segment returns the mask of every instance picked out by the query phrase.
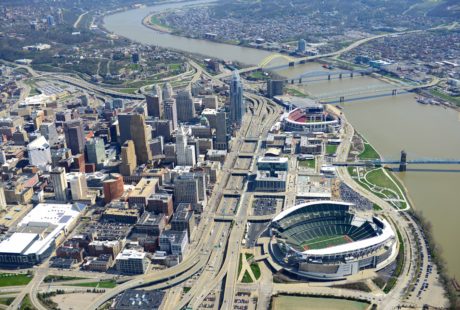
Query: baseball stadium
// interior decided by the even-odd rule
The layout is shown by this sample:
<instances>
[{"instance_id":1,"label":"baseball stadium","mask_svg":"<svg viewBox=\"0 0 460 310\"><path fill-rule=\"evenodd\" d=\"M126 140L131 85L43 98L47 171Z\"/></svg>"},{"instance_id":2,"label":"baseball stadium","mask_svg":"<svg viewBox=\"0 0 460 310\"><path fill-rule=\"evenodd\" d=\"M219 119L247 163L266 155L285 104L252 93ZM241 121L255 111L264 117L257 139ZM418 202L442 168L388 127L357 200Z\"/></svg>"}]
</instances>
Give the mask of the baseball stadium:
<instances>
[{"instance_id":1,"label":"baseball stadium","mask_svg":"<svg viewBox=\"0 0 460 310\"><path fill-rule=\"evenodd\" d=\"M386 220L373 216L367 218L359 216L355 213L353 204L344 202L330 201L316 201L298 205L281 212L272 221L270 227L271 238L270 251L275 260L287 271L301 277L319 280L341 280L368 268L378 270L386 266L396 258L397 252L397 243L394 231Z\"/></svg>"},{"instance_id":2,"label":"baseball stadium","mask_svg":"<svg viewBox=\"0 0 460 310\"><path fill-rule=\"evenodd\" d=\"M297 108L289 112L284 113L281 118L284 131L300 132L331 132L340 125L339 119L335 116L325 111L324 106L320 104L309 104L307 107Z\"/></svg>"}]
</instances>

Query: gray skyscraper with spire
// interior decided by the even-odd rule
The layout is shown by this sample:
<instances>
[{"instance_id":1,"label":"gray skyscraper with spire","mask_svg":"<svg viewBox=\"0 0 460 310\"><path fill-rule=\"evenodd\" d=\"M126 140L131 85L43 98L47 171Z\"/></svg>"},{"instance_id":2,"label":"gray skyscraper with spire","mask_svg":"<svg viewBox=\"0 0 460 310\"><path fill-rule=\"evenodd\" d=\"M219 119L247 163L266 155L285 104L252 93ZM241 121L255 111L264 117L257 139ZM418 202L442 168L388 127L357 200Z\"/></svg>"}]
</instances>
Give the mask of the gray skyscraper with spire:
<instances>
[{"instance_id":1,"label":"gray skyscraper with spire","mask_svg":"<svg viewBox=\"0 0 460 310\"><path fill-rule=\"evenodd\" d=\"M240 77L238 72L234 71L232 77L230 88L230 113L232 123L236 123L236 124L240 125L243 117L244 112L243 99L243 88Z\"/></svg>"}]
</instances>

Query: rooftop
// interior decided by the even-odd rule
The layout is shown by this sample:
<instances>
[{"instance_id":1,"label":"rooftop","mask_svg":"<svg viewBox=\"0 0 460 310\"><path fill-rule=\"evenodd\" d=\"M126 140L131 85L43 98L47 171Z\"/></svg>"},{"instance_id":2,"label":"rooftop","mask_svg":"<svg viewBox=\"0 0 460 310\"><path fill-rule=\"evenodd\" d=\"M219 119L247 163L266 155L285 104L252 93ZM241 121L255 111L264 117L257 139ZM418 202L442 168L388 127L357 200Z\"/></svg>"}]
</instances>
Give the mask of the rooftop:
<instances>
[{"instance_id":1,"label":"rooftop","mask_svg":"<svg viewBox=\"0 0 460 310\"><path fill-rule=\"evenodd\" d=\"M144 259L146 256L146 254L142 252L137 252L139 251L126 249L117 255L116 260L120 260L139 259Z\"/></svg>"}]
</instances>

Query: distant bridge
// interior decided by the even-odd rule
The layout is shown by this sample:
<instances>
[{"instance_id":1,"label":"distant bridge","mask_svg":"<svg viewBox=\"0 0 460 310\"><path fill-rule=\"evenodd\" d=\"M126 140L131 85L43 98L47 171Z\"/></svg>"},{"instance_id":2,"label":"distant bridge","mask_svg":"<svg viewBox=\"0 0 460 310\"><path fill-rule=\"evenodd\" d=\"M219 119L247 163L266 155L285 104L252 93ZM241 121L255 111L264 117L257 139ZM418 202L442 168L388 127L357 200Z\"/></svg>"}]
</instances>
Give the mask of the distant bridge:
<instances>
[{"instance_id":1,"label":"distant bridge","mask_svg":"<svg viewBox=\"0 0 460 310\"><path fill-rule=\"evenodd\" d=\"M332 164L335 166L353 166L357 167L391 165L399 165L399 171L406 171L407 166L408 164L425 165L460 165L460 159L431 159L433 158L407 160L407 154L405 151L401 151L401 155L399 160L387 160L383 159L369 160L362 160L342 162L333 162Z\"/></svg>"},{"instance_id":2,"label":"distant bridge","mask_svg":"<svg viewBox=\"0 0 460 310\"><path fill-rule=\"evenodd\" d=\"M387 164L388 165L414 164L428 164L435 165L433 164L454 165L460 165L460 160L452 159L416 159L414 160L401 161L399 160L364 160L345 162L333 162L332 164L335 166L379 166Z\"/></svg>"}]
</instances>

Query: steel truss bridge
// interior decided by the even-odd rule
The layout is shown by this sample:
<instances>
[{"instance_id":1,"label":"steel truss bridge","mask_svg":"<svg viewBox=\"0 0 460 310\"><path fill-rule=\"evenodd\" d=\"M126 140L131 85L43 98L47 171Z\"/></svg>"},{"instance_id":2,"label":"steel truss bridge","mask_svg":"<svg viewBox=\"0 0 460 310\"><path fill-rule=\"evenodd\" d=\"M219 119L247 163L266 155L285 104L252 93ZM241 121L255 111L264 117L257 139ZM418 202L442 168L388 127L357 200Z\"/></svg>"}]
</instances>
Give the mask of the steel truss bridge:
<instances>
[{"instance_id":1,"label":"steel truss bridge","mask_svg":"<svg viewBox=\"0 0 460 310\"><path fill-rule=\"evenodd\" d=\"M332 164L335 166L372 166L393 165L418 164L429 165L460 165L460 159L415 159L413 160L402 161L400 160L362 160L358 161L340 162L333 162Z\"/></svg>"}]
</instances>

